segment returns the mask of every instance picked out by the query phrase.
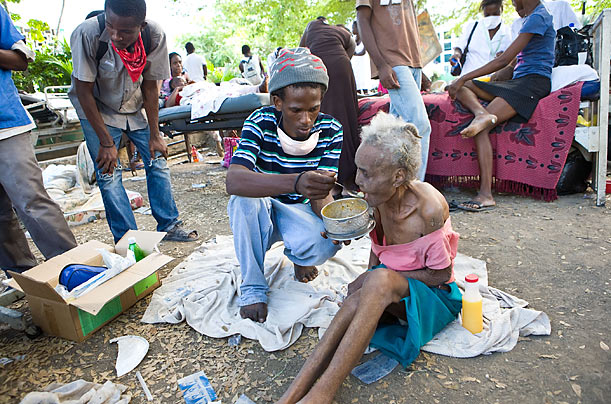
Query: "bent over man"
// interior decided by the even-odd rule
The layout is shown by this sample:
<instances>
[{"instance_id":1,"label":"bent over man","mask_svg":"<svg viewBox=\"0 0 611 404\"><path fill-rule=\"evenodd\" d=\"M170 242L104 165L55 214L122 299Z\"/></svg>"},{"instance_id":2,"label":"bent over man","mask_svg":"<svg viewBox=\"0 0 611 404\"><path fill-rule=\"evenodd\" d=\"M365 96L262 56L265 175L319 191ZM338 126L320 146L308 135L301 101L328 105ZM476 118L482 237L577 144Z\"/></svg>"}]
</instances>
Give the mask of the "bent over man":
<instances>
[{"instance_id":1,"label":"bent over man","mask_svg":"<svg viewBox=\"0 0 611 404\"><path fill-rule=\"evenodd\" d=\"M184 231L178 218L179 214L172 194L169 169L167 165L167 147L159 132L158 123L158 81L170 77L168 57L165 34L159 25L146 19L146 5L144 0L105 0L105 14L84 21L73 32L70 40L74 67L69 95L80 119L88 149L95 165L97 179L105 207L107 220L116 243L129 229L138 229L122 181L121 171L115 169L117 162L117 150L123 131L140 152L145 167L148 192L153 215L157 222L157 230L167 232L165 240L182 241L192 241L197 239L197 231Z\"/></svg>"}]
</instances>

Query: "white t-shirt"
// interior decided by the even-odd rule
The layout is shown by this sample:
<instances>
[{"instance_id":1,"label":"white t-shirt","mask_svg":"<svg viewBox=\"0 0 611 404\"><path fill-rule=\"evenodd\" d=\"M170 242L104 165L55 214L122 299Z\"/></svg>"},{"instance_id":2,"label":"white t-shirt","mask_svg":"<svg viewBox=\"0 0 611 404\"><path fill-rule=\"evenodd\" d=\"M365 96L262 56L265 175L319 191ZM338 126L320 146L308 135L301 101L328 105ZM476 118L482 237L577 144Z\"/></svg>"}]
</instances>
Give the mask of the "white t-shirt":
<instances>
[{"instance_id":1,"label":"white t-shirt","mask_svg":"<svg viewBox=\"0 0 611 404\"><path fill-rule=\"evenodd\" d=\"M249 57L244 57L241 62L244 70L241 76L246 79L253 85L260 85L263 81L263 77L260 64L260 58L256 55L252 55Z\"/></svg>"},{"instance_id":2,"label":"white t-shirt","mask_svg":"<svg viewBox=\"0 0 611 404\"><path fill-rule=\"evenodd\" d=\"M196 82L204 81L204 74L203 65L206 64L206 60L203 56L193 53L186 56L183 64L184 68L188 75L190 79Z\"/></svg>"},{"instance_id":3,"label":"white t-shirt","mask_svg":"<svg viewBox=\"0 0 611 404\"><path fill-rule=\"evenodd\" d=\"M489 33L480 20L474 32L469 45L468 51L461 75L466 74L486 64L495 58L498 52L503 52L508 48L512 41L511 34L508 26L502 23L493 38L490 39ZM455 47L459 48L464 52L470 34L473 29L475 22L470 22L464 29Z\"/></svg>"},{"instance_id":4,"label":"white t-shirt","mask_svg":"<svg viewBox=\"0 0 611 404\"><path fill-rule=\"evenodd\" d=\"M564 0L557 0L555 1L541 1L553 18L553 24L556 31L561 28L569 25L573 23L575 29L581 29L582 25L573 9L572 9L570 4ZM524 18L518 18L513 23L511 27L512 37L514 40L518 35L523 23Z\"/></svg>"}]
</instances>

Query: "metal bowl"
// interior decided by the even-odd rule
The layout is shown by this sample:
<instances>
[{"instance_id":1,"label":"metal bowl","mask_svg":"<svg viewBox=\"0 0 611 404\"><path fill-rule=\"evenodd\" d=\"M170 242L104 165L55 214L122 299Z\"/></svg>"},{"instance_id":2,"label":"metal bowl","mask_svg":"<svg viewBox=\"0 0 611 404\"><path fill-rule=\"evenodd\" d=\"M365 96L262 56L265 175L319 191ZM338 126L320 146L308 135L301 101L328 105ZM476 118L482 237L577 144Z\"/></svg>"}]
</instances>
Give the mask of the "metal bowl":
<instances>
[{"instance_id":1,"label":"metal bowl","mask_svg":"<svg viewBox=\"0 0 611 404\"><path fill-rule=\"evenodd\" d=\"M368 203L364 199L358 198L345 198L330 203L324 206L321 212L325 228L327 232L337 235L353 234L367 228L370 222L369 207Z\"/></svg>"}]
</instances>

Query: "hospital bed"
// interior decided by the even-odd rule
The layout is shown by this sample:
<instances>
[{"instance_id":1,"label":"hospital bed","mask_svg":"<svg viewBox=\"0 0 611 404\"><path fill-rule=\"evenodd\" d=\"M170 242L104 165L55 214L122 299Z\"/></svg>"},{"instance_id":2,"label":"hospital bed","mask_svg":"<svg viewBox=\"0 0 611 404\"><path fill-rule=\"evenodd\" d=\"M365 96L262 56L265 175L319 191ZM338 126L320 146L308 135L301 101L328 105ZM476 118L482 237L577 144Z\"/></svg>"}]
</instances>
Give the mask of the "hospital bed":
<instances>
[{"instance_id":1,"label":"hospital bed","mask_svg":"<svg viewBox=\"0 0 611 404\"><path fill-rule=\"evenodd\" d=\"M226 99L217 112L195 120L191 119L191 105L184 105L160 109L159 114L159 125L160 131L171 138L180 135L184 136L185 147L189 160L191 159L189 134L192 132L203 131L221 131L235 129L241 129L245 120L252 112L261 107L270 105L270 99L269 94L255 93ZM184 142L180 141L172 144Z\"/></svg>"}]
</instances>

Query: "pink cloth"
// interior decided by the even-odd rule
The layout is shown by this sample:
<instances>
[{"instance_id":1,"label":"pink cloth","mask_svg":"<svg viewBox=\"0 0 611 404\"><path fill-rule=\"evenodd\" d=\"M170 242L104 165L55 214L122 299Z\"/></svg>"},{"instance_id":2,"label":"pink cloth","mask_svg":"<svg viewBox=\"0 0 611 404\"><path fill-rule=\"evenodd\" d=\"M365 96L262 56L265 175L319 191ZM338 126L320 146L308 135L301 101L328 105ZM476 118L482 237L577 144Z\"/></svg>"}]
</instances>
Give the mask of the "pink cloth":
<instances>
[{"instance_id":1,"label":"pink cloth","mask_svg":"<svg viewBox=\"0 0 611 404\"><path fill-rule=\"evenodd\" d=\"M493 186L496 191L530 196L548 201L557 199L556 187L564 166L574 135L579 108L582 81L558 90L541 99L530 120L526 123L506 122L499 125L491 131L490 138L493 149ZM458 102L451 100L446 92L441 94L424 94L423 98L432 128L429 151L426 181L437 186L453 185L479 188L479 171L474 139L463 139L458 133L472 122L473 115ZM359 99L359 125L367 125L379 110L388 111L390 100L388 96Z\"/></svg>"},{"instance_id":2,"label":"pink cloth","mask_svg":"<svg viewBox=\"0 0 611 404\"><path fill-rule=\"evenodd\" d=\"M433 232L423 236L409 243L392 245L386 245L385 235L382 242L383 243L379 243L375 229L371 231L370 235L372 242L372 251L386 267L395 271L404 271L417 270L425 268L441 270L453 265L453 261L457 254L459 234L453 230L451 223L451 218L448 218L443 227ZM447 283L454 282L453 267L451 278Z\"/></svg>"}]
</instances>

